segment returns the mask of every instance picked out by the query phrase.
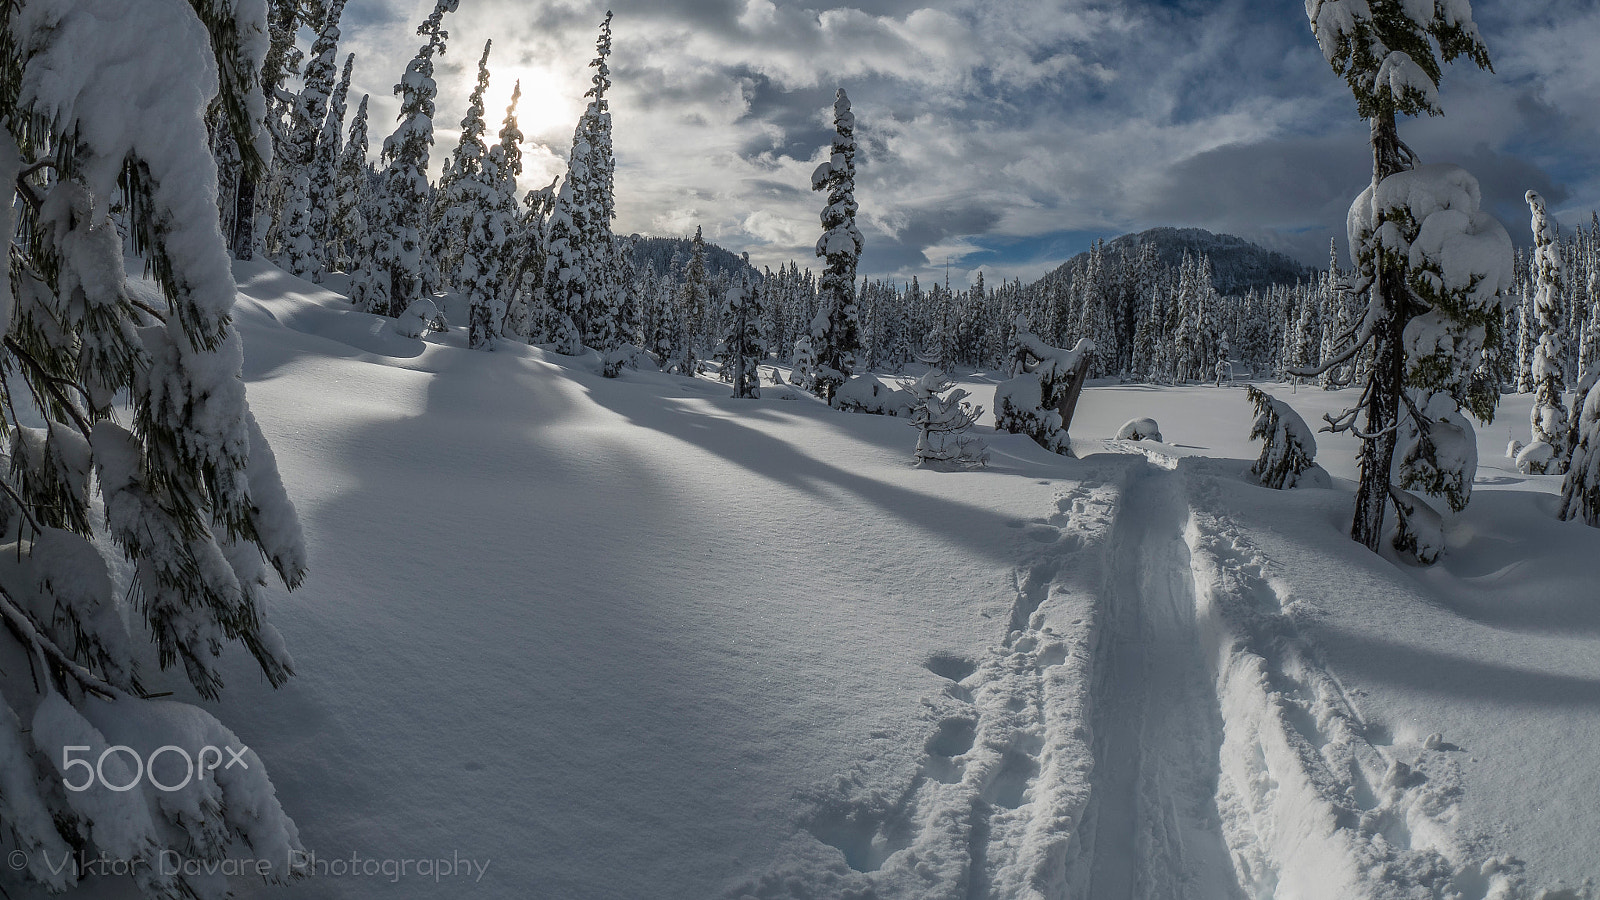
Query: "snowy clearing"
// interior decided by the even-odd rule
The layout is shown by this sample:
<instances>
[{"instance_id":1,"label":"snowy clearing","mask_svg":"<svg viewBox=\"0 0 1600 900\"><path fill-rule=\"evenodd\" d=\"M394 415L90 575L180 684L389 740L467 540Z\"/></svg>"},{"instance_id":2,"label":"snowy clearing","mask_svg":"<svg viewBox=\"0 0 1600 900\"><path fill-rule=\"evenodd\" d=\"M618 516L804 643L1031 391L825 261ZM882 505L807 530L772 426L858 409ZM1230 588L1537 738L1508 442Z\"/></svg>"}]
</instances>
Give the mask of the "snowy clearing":
<instances>
[{"instance_id":1,"label":"snowy clearing","mask_svg":"<svg viewBox=\"0 0 1600 900\"><path fill-rule=\"evenodd\" d=\"M596 357L564 358L531 347L469 353L462 328L414 341L335 295L258 263L237 266L250 395L317 551L306 586L272 610L301 674L276 692L240 666L217 710L266 764L321 874L290 888L236 885L246 897L868 897L891 898L1585 897L1594 893L1600 776L1600 607L1584 570L1600 532L1553 518L1555 477L1515 475L1497 427L1483 428L1478 497L1450 533L1451 553L1428 571L1371 555L1347 539L1351 445L1318 435L1334 488L1272 492L1248 482L1250 409L1241 388L1089 385L1072 428L1081 460L1051 455L1021 436L990 436L991 466L964 473L912 468L913 431L903 419L834 412L801 393L768 387L762 401L731 401L724 383L634 372L604 380ZM1267 386L1313 422L1342 402L1338 392ZM1135 415L1155 419L1167 442L1111 439ZM368 862L438 860L425 875ZM100 881L89 892L118 897L125 884ZM983 403L993 379L963 380Z\"/></svg>"}]
</instances>

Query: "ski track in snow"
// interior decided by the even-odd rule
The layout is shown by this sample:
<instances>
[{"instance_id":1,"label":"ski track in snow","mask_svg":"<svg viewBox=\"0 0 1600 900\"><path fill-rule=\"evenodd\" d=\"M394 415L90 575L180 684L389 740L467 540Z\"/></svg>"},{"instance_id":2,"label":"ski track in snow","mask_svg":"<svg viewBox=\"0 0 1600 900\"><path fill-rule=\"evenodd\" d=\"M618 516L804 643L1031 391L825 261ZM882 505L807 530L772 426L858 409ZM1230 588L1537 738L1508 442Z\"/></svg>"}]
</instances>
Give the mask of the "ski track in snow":
<instances>
[{"instance_id":1,"label":"ski track in snow","mask_svg":"<svg viewBox=\"0 0 1600 900\"><path fill-rule=\"evenodd\" d=\"M929 728L917 769L887 781L864 768L808 793L801 824L820 846L729 892L732 899L821 898L968 900L1329 898L1496 900L1524 896L1518 862L1455 827L1463 782L1449 744L1435 743L1404 759L1389 747L1386 728L1366 721L1295 624L1305 614L1273 575L1273 566L1225 516L1216 477L1130 444L1112 448L1148 461L1095 457L1047 519L1017 525L1033 547L1016 570L1016 593L1006 637L980 659L936 653L925 665L949 683L924 701Z\"/></svg>"},{"instance_id":2,"label":"ski track in snow","mask_svg":"<svg viewBox=\"0 0 1600 900\"><path fill-rule=\"evenodd\" d=\"M1434 742L1406 760L1390 748L1387 728L1365 721L1335 676L1318 661L1315 646L1304 639L1295 623L1305 612L1274 576L1274 567L1219 510L1223 502L1216 477L1192 473L1186 480L1191 511L1185 534L1195 575L1197 625L1216 684L1224 726L1218 803L1239 879L1249 897L1448 898L1475 900L1521 896L1520 863L1494 852L1485 838L1462 834L1456 829L1463 777L1447 743Z\"/></svg>"}]
</instances>

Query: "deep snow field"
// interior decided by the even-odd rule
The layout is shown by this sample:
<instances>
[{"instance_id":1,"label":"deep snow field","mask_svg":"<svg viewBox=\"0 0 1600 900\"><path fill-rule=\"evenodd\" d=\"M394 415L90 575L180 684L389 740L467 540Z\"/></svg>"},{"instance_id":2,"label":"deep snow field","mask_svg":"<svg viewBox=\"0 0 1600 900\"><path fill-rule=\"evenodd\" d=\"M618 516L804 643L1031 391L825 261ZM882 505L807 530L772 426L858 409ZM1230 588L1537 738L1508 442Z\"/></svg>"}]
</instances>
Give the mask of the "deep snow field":
<instances>
[{"instance_id":1,"label":"deep snow field","mask_svg":"<svg viewBox=\"0 0 1600 900\"><path fill-rule=\"evenodd\" d=\"M1502 452L1527 430L1527 398L1506 396L1498 421L1481 429L1477 495L1449 532L1450 553L1431 570L1372 555L1347 539L1354 442L1318 435L1334 488L1272 492L1247 482L1251 412L1242 388L1090 385L1072 427L1078 460L1051 455L1020 436L989 434L991 466L967 473L912 468L913 432L904 420L835 412L794 391L765 386L761 401L732 401L726 384L650 373L602 379L597 361L518 347L472 353L460 329L412 341L331 293L258 262L237 265L249 395L305 523L313 568L305 585L271 609L300 674L276 692L240 664L216 712L263 759L323 874L285 889L237 882L247 898L1050 898L1589 898L1600 886L1600 530L1554 520L1559 478L1519 476ZM1351 394L1263 384L1315 423ZM1106 441L1135 416L1155 417L1167 443ZM994 381L972 373L966 384L987 407Z\"/></svg>"}]
</instances>

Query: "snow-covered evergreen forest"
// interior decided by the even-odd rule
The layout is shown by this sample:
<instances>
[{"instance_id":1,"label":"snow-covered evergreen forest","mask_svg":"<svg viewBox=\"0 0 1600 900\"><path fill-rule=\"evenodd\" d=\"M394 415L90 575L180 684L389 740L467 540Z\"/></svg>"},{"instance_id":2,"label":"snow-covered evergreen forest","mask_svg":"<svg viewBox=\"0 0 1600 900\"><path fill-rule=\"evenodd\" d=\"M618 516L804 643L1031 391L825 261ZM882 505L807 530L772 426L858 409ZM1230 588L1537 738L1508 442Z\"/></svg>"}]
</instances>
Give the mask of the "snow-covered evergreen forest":
<instances>
[{"instance_id":1,"label":"snow-covered evergreen forest","mask_svg":"<svg viewBox=\"0 0 1600 900\"><path fill-rule=\"evenodd\" d=\"M778 263L691 233L624 233L618 86L641 71L614 40L629 15L598 10L559 176L534 184L519 104L549 86L514 79L516 30L479 44L451 37L470 0L428 0L408 25L405 68L373 76L347 37L347 0L0 0L0 168L13 197L0 213L9 253L0 313L0 895L122 898L526 896L568 898L1437 898L1591 900L1600 888L1600 588L1600 216L1529 184L1513 224L1493 215L1488 177L1419 155L1404 138L1446 112L1446 80L1497 77L1469 0L1306 0L1299 45L1362 127L1358 179L1325 261L1309 266L1231 235L1163 226L1092 241L1041 275L874 274L867 242L887 229L864 175L892 148L849 97L860 68L810 86L827 136L806 161L814 252ZM398 116L386 122L355 84L392 80ZM440 97L447 64L472 72L470 93ZM740 27L779 9L751 0Z\"/></svg>"}]
</instances>

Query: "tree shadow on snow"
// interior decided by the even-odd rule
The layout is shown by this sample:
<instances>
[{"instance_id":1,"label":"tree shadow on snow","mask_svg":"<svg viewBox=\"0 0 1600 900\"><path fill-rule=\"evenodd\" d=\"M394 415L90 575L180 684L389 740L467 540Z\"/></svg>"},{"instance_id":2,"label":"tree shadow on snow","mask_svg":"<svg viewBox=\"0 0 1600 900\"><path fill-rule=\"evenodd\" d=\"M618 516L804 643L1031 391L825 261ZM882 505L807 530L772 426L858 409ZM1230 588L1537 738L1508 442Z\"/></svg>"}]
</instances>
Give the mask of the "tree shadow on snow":
<instances>
[{"instance_id":1,"label":"tree shadow on snow","mask_svg":"<svg viewBox=\"0 0 1600 900\"><path fill-rule=\"evenodd\" d=\"M1600 678L1523 668L1489 660L1445 652L1439 649L1382 638L1369 632L1360 632L1329 625L1318 625L1316 635L1332 668L1416 691L1471 700L1486 700L1509 706L1600 709Z\"/></svg>"}]
</instances>

